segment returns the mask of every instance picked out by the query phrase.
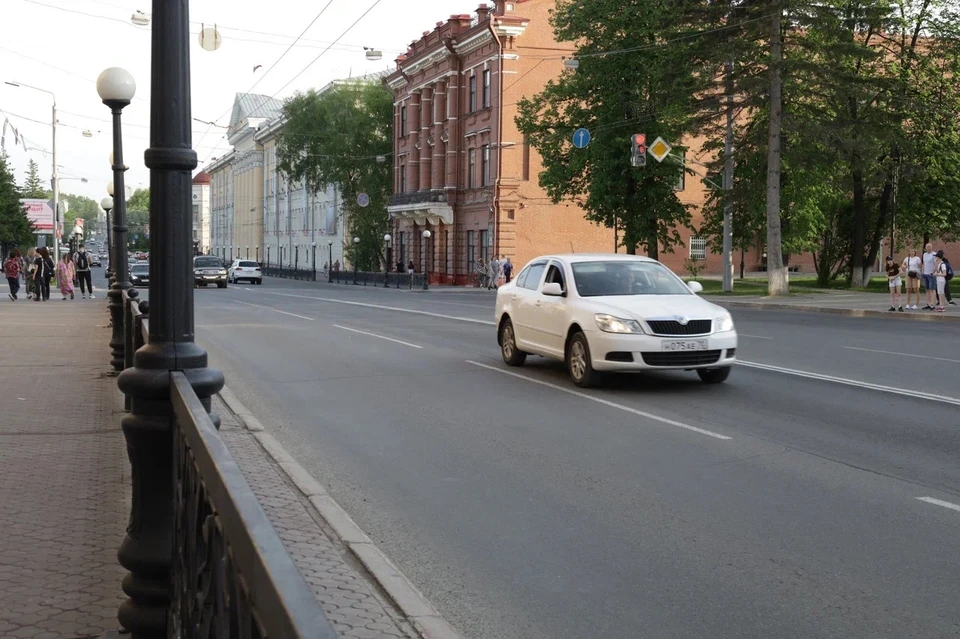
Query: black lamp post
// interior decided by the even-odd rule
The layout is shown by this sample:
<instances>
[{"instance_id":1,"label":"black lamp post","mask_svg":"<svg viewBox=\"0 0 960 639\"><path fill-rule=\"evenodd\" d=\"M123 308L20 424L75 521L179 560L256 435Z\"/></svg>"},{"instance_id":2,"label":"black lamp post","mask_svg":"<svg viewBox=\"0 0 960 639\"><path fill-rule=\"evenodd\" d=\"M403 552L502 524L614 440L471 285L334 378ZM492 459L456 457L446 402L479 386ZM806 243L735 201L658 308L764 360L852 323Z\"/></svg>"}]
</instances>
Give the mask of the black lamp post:
<instances>
[{"instance_id":1,"label":"black lamp post","mask_svg":"<svg viewBox=\"0 0 960 639\"><path fill-rule=\"evenodd\" d=\"M150 251L163 259L150 260L149 341L134 354L133 365L120 375L118 385L131 399L131 412L122 420L134 485L132 510L127 533L118 553L119 562L131 572L123 579L123 590L130 598L119 607L118 620L137 639L167 637L172 587L175 523L173 407L170 400L171 372L182 371L205 409L210 411L211 397L223 387L223 374L207 367L207 353L194 342L195 329L192 260L192 173L198 162L191 140L190 27L187 1L154 0L152 5L151 108L150 146L143 157L150 172ZM217 426L220 420L214 415L210 417ZM117 165L123 165L120 156L116 154Z\"/></svg>"},{"instance_id":2,"label":"black lamp post","mask_svg":"<svg viewBox=\"0 0 960 639\"><path fill-rule=\"evenodd\" d=\"M359 249L360 237L353 237L354 249L353 254L354 276L354 280L353 284L357 285L358 252Z\"/></svg>"},{"instance_id":3,"label":"black lamp post","mask_svg":"<svg viewBox=\"0 0 960 639\"><path fill-rule=\"evenodd\" d=\"M265 248L266 252L266 262L268 269L270 266L270 246L266 246Z\"/></svg>"},{"instance_id":4,"label":"black lamp post","mask_svg":"<svg viewBox=\"0 0 960 639\"><path fill-rule=\"evenodd\" d=\"M106 235L108 262L105 272L105 276L108 282L108 287L112 282L112 271L114 267L114 257L112 247L110 227L111 219L111 211L114 205L112 197L106 197L101 200L101 206L104 210L106 215L106 224L107 230Z\"/></svg>"},{"instance_id":5,"label":"black lamp post","mask_svg":"<svg viewBox=\"0 0 960 639\"><path fill-rule=\"evenodd\" d=\"M431 235L431 231L425 229L422 234L423 242L422 241L423 247L423 290L428 290L428 262L427 258L429 253L429 242Z\"/></svg>"},{"instance_id":6,"label":"black lamp post","mask_svg":"<svg viewBox=\"0 0 960 639\"><path fill-rule=\"evenodd\" d=\"M299 260L299 245L298 245L294 247L295 249L294 272L294 277L298 276L297 275Z\"/></svg>"},{"instance_id":7,"label":"black lamp post","mask_svg":"<svg viewBox=\"0 0 960 639\"><path fill-rule=\"evenodd\" d=\"M328 240L329 259L328 266L328 283L333 283L333 269L332 250L333 240Z\"/></svg>"},{"instance_id":8,"label":"black lamp post","mask_svg":"<svg viewBox=\"0 0 960 639\"><path fill-rule=\"evenodd\" d=\"M385 250L385 288L389 288L388 278L391 268L391 242L392 238L390 234L384 234Z\"/></svg>"},{"instance_id":9,"label":"black lamp post","mask_svg":"<svg viewBox=\"0 0 960 639\"><path fill-rule=\"evenodd\" d=\"M316 281L316 248L317 246L315 242L312 245L312 261L313 281Z\"/></svg>"},{"instance_id":10,"label":"black lamp post","mask_svg":"<svg viewBox=\"0 0 960 639\"><path fill-rule=\"evenodd\" d=\"M112 334L110 342L113 372L118 373L123 369L124 363L123 307L122 292L132 287L129 278L127 255L121 247L127 247L126 205L125 200L124 177L125 168L122 157L122 143L121 116L123 108L129 104L134 96L136 88L135 82L131 74L125 70L114 67L103 71L97 81L97 88L101 101L111 109L113 130L113 180L108 186L108 192L111 197L117 194L114 204L114 244L117 248L117 259L113 269L115 280L107 294L112 323Z\"/></svg>"},{"instance_id":11,"label":"black lamp post","mask_svg":"<svg viewBox=\"0 0 960 639\"><path fill-rule=\"evenodd\" d=\"M249 246L246 246L246 248L245 259L249 259Z\"/></svg>"},{"instance_id":12,"label":"black lamp post","mask_svg":"<svg viewBox=\"0 0 960 639\"><path fill-rule=\"evenodd\" d=\"M256 260L258 263L259 265L260 259L260 255L259 250L260 248L258 244L256 247Z\"/></svg>"}]
</instances>

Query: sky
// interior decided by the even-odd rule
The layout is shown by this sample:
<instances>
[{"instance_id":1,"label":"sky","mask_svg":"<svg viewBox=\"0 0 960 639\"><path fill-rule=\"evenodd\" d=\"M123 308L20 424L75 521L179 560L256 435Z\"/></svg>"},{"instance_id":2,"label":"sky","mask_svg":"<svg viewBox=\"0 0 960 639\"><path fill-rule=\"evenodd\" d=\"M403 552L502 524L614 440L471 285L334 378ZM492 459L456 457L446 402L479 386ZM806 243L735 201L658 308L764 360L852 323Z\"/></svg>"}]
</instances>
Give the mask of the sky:
<instances>
[{"instance_id":1,"label":"sky","mask_svg":"<svg viewBox=\"0 0 960 639\"><path fill-rule=\"evenodd\" d=\"M52 174L51 95L21 86L26 84L55 93L58 111L57 149L61 191L101 200L112 177L109 163L112 141L110 114L96 92L95 80L105 68L120 66L131 72L138 84L134 100L123 112L123 134L126 187L132 189L149 187L149 172L142 163L149 136L150 62L150 27L136 27L129 19L138 10L150 15L150 0L0 0L0 128L6 118L26 140L27 149L14 146L13 131L7 130L6 147L18 183L23 183L29 159L37 161L43 182L48 185ZM192 117L221 126L193 122L193 145L201 166L231 149L224 136L236 94L250 91L283 99L299 91L322 87L331 80L394 68L393 60L424 32L452 14L473 13L480 0L314 0L190 0ZM199 46L200 28L215 26L223 39L219 49L210 53ZM363 46L384 51L379 62L366 61ZM290 47L305 28L302 38ZM350 28L369 9L369 13Z\"/></svg>"}]
</instances>

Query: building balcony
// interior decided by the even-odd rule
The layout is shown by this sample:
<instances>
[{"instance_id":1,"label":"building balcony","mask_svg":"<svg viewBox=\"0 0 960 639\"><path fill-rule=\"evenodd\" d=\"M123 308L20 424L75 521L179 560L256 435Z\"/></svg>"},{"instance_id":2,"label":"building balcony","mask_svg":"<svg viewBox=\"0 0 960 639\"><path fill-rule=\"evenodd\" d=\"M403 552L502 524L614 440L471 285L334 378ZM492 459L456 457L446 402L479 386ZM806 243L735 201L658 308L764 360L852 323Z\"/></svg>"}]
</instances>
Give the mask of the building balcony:
<instances>
[{"instance_id":1,"label":"building balcony","mask_svg":"<svg viewBox=\"0 0 960 639\"><path fill-rule=\"evenodd\" d=\"M437 224L453 224L453 208L448 204L446 192L439 190L431 190L406 193L400 193L392 195L388 204L388 212L393 219L397 219L402 223L423 225L424 223Z\"/></svg>"}]
</instances>

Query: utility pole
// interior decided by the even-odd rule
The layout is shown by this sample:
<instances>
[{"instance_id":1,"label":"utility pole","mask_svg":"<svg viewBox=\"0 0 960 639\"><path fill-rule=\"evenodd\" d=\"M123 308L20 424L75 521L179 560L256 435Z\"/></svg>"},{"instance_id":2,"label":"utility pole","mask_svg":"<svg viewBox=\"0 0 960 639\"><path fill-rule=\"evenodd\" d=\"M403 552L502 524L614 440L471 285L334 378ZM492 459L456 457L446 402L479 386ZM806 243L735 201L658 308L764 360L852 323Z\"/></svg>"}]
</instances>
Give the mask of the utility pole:
<instances>
[{"instance_id":1,"label":"utility pole","mask_svg":"<svg viewBox=\"0 0 960 639\"><path fill-rule=\"evenodd\" d=\"M52 185L52 193L55 222L54 237L54 260L60 261L60 230L62 225L61 220L59 197L59 175L57 161L56 130L57 118L56 99L54 95L52 110L52 154L53 162Z\"/></svg>"},{"instance_id":2,"label":"utility pole","mask_svg":"<svg viewBox=\"0 0 960 639\"><path fill-rule=\"evenodd\" d=\"M723 292L731 292L733 288L733 269L732 240L733 228L732 213L733 207L732 196L734 172L733 144L734 126L733 101L733 63L732 58L725 64L726 70L726 135L724 152L725 156L723 179L724 200L723 215L722 243L723 257L722 288Z\"/></svg>"}]
</instances>

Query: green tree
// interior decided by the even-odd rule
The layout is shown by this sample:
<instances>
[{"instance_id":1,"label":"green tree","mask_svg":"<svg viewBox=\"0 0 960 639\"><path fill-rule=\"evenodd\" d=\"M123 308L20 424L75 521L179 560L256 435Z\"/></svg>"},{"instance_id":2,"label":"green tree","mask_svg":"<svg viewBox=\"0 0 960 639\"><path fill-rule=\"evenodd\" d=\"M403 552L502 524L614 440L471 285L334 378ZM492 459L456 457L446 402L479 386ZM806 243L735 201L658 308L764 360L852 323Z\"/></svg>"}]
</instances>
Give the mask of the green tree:
<instances>
[{"instance_id":1,"label":"green tree","mask_svg":"<svg viewBox=\"0 0 960 639\"><path fill-rule=\"evenodd\" d=\"M39 175L39 168L36 162L31 158L28 163L27 174L22 191L24 198L43 198L48 197L49 190L44 188L43 183Z\"/></svg>"},{"instance_id":2,"label":"green tree","mask_svg":"<svg viewBox=\"0 0 960 639\"><path fill-rule=\"evenodd\" d=\"M28 219L24 208L20 201L22 196L17 187L13 173L8 164L8 158L5 152L0 152L0 249L5 253L12 247L27 247L35 243L32 227Z\"/></svg>"},{"instance_id":3,"label":"green tree","mask_svg":"<svg viewBox=\"0 0 960 639\"><path fill-rule=\"evenodd\" d=\"M279 169L294 180L306 183L310 190L321 190L332 184L339 190L349 222L348 237L358 237L362 240L355 248L351 241L346 245L347 256L362 270L379 270L383 258L383 235L388 229L387 205L392 189L391 163L383 161L392 151L393 97L379 82L359 80L337 84L322 93L312 90L306 93L299 93L286 101L284 108L285 123L278 145ZM357 205L357 195L365 192L370 199L367 207Z\"/></svg>"},{"instance_id":4,"label":"green tree","mask_svg":"<svg viewBox=\"0 0 960 639\"><path fill-rule=\"evenodd\" d=\"M686 168L681 166L682 140L696 132L695 108L706 86L708 58L702 41L688 36L703 18L717 9L697 0L677 0L667 3L651 0L624 3L618 0L560 0L551 19L558 40L577 43L573 56L580 62L576 71L567 71L532 98L520 100L516 125L544 160L538 182L556 204L565 199L576 199L586 211L586 217L609 228L623 228L622 242L629 254L641 245L652 258L682 243L679 228L690 225L690 208L679 200L675 187ZM645 133L648 143L661 136L675 147L673 155L661 164L649 158L643 168L631 165L631 138L636 133ZM592 140L586 148L578 149L572 145L572 132L581 127L591 130Z\"/></svg>"},{"instance_id":5,"label":"green tree","mask_svg":"<svg viewBox=\"0 0 960 639\"><path fill-rule=\"evenodd\" d=\"M99 205L93 200L88 197L66 193L59 193L60 201L67 203L67 211L62 215L65 231L71 234L77 219L83 219L85 232L89 232L98 217L99 209Z\"/></svg>"},{"instance_id":6,"label":"green tree","mask_svg":"<svg viewBox=\"0 0 960 639\"><path fill-rule=\"evenodd\" d=\"M128 238L136 250L147 250L149 246L149 239L145 236L149 222L150 193L148 187L135 190L126 203L126 215L128 231Z\"/></svg>"}]
</instances>

